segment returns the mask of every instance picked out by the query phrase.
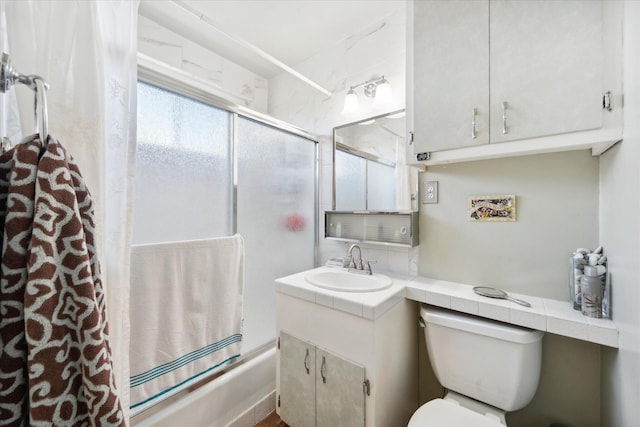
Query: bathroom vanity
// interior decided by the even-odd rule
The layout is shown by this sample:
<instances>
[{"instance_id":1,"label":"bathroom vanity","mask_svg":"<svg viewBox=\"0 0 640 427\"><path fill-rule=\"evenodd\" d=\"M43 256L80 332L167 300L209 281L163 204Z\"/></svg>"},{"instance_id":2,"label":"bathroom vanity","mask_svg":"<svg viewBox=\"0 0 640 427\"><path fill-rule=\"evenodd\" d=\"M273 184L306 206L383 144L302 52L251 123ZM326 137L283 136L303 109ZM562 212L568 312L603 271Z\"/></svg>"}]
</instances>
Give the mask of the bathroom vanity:
<instances>
[{"instance_id":1,"label":"bathroom vanity","mask_svg":"<svg viewBox=\"0 0 640 427\"><path fill-rule=\"evenodd\" d=\"M418 307L423 303L559 335L612 347L618 347L618 330L613 320L587 318L565 301L515 294L510 295L530 302L531 308L510 301L487 298L474 293L471 285L420 277L394 277L391 287L371 292L345 292L314 286L304 278L309 274L333 270L327 266L276 279L277 298L276 321L279 338L279 349L277 353L277 412L285 422L297 427L339 425L335 420L354 419L349 425L378 426L405 425L418 404Z\"/></svg>"},{"instance_id":2,"label":"bathroom vanity","mask_svg":"<svg viewBox=\"0 0 640 427\"><path fill-rule=\"evenodd\" d=\"M277 354L276 409L283 421L293 426L376 426L405 425L418 405L417 355L417 304L405 299L404 285L396 282L384 290L372 292L341 292L313 286L305 280L306 271L277 280L277 321L279 348Z\"/></svg>"}]
</instances>

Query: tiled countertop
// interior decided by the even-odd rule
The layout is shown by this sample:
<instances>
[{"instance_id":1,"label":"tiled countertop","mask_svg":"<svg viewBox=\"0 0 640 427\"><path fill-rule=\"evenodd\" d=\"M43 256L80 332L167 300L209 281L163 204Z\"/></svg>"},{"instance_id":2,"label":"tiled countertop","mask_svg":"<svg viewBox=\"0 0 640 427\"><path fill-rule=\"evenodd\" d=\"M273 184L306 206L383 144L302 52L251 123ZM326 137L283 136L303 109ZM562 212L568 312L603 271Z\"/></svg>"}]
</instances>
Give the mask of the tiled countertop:
<instances>
[{"instance_id":1,"label":"tiled countertop","mask_svg":"<svg viewBox=\"0 0 640 427\"><path fill-rule=\"evenodd\" d=\"M373 321L399 302L405 299L405 281L394 277L391 287L380 291L372 292L344 292L325 289L309 284L304 277L310 271L329 269L333 267L319 267L319 268L276 279L276 290L281 293L368 319Z\"/></svg>"},{"instance_id":2,"label":"tiled countertop","mask_svg":"<svg viewBox=\"0 0 640 427\"><path fill-rule=\"evenodd\" d=\"M573 310L567 301L563 301L510 293L511 296L528 301L533 307L526 307L510 301L483 297L474 293L471 285L420 277L400 277L388 274L393 280L392 286L381 291L373 292L345 292L328 290L311 285L304 278L308 271L284 277L276 280L276 290L281 293L372 320L376 319L404 298L500 321L612 347L618 347L618 330L614 322L608 319L596 319L583 316L580 311ZM319 267L324 270L330 267Z\"/></svg>"},{"instance_id":3,"label":"tiled countertop","mask_svg":"<svg viewBox=\"0 0 640 427\"><path fill-rule=\"evenodd\" d=\"M609 319L598 319L586 317L579 311L573 309L568 302L513 293L508 294L513 297L524 300L530 303L533 307L526 307L507 300L495 299L479 296L473 292L473 286L464 284L420 277L403 282L405 286L406 298L429 304L496 320L569 337L613 347L618 347L618 330L614 322Z\"/></svg>"}]
</instances>

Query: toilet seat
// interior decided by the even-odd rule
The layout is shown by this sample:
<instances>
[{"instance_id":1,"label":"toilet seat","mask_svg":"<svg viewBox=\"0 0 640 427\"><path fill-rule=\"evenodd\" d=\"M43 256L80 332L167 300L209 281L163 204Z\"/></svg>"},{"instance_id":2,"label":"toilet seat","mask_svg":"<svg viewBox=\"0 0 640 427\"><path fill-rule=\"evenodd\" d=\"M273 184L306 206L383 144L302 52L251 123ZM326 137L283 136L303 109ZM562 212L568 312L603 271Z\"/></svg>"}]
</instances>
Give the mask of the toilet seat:
<instances>
[{"instance_id":1,"label":"toilet seat","mask_svg":"<svg viewBox=\"0 0 640 427\"><path fill-rule=\"evenodd\" d=\"M444 399L434 399L421 406L413 415L408 423L408 427L458 427L462 426L485 427L506 427L495 416L489 415L485 415L475 412L460 405L457 402Z\"/></svg>"}]
</instances>

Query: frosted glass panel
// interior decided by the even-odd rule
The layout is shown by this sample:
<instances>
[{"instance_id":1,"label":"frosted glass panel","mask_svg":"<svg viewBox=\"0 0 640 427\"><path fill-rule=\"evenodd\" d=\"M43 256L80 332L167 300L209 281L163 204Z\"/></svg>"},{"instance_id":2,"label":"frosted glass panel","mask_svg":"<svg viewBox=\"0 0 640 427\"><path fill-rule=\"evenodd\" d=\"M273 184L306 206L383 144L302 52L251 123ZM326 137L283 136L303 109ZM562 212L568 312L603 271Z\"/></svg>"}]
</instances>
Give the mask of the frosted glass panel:
<instances>
[{"instance_id":1,"label":"frosted glass panel","mask_svg":"<svg viewBox=\"0 0 640 427\"><path fill-rule=\"evenodd\" d=\"M371 161L367 161L368 165L367 178L368 210L381 211L391 211L395 210L396 202L396 176L395 178L396 168Z\"/></svg>"},{"instance_id":2,"label":"frosted glass panel","mask_svg":"<svg viewBox=\"0 0 640 427\"><path fill-rule=\"evenodd\" d=\"M335 168L336 192L335 196L336 204L336 209L349 211L354 210L367 210L367 196L366 181L367 169L366 160L340 150L335 150Z\"/></svg>"},{"instance_id":3,"label":"frosted glass panel","mask_svg":"<svg viewBox=\"0 0 640 427\"><path fill-rule=\"evenodd\" d=\"M138 244L198 239L231 235L231 202L230 113L168 91L143 83L138 83L138 137L134 208L133 243Z\"/></svg>"},{"instance_id":4,"label":"frosted glass panel","mask_svg":"<svg viewBox=\"0 0 640 427\"><path fill-rule=\"evenodd\" d=\"M238 232L244 237L246 257L244 315L244 352L275 339L275 279L314 267L315 249L315 185L316 143L312 141L239 117L238 126L238 188L237 192Z\"/></svg>"}]
</instances>

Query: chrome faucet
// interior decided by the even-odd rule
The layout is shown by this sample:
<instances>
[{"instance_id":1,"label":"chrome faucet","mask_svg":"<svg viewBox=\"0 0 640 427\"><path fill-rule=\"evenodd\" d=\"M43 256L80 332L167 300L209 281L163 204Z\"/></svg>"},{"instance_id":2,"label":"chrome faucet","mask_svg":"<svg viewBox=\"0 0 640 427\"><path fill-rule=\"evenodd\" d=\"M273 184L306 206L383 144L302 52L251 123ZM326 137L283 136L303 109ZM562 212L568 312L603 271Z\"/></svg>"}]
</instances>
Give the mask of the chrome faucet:
<instances>
[{"instance_id":1,"label":"chrome faucet","mask_svg":"<svg viewBox=\"0 0 640 427\"><path fill-rule=\"evenodd\" d=\"M358 244L354 244L349 248L346 260L350 260L349 261L347 268L351 271L359 273L364 273L369 275L373 274L371 266L372 263L378 262L374 260L369 260L363 261L362 258L361 248ZM353 250L358 248L358 256L356 260L353 255Z\"/></svg>"},{"instance_id":2,"label":"chrome faucet","mask_svg":"<svg viewBox=\"0 0 640 427\"><path fill-rule=\"evenodd\" d=\"M363 270L362 257L361 253L361 249L358 244L352 244L348 251L348 256L351 260L350 265L349 263L349 268L353 268L357 270ZM352 255L354 249L358 249L358 254L357 263L356 260Z\"/></svg>"}]
</instances>

